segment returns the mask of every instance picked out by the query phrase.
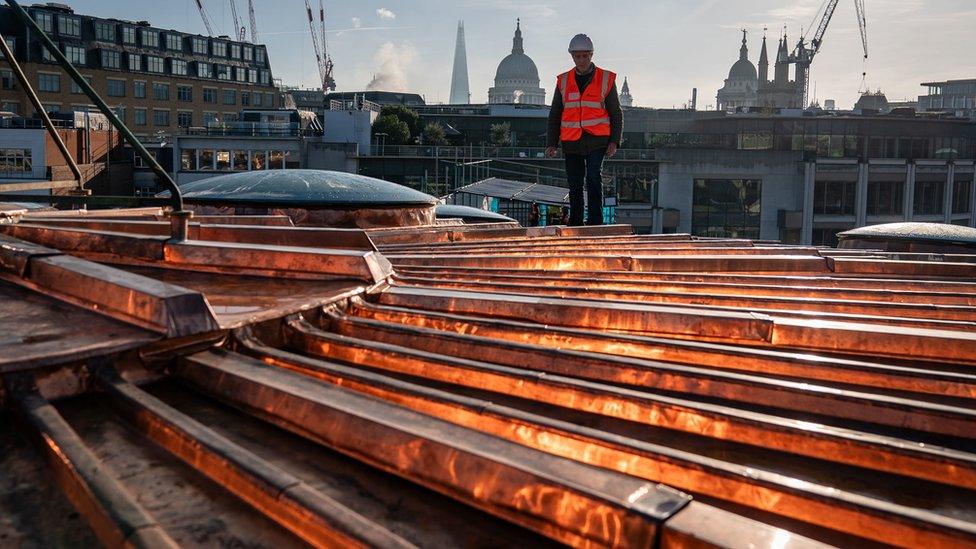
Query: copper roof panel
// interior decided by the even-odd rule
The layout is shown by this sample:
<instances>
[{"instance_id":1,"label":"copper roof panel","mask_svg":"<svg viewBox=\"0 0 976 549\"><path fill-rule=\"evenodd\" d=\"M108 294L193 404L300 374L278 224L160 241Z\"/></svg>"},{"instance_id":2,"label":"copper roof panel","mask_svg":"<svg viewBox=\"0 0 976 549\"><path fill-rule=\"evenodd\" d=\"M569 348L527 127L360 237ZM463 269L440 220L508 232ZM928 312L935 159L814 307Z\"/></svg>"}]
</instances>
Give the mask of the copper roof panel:
<instances>
[{"instance_id":1,"label":"copper roof panel","mask_svg":"<svg viewBox=\"0 0 976 549\"><path fill-rule=\"evenodd\" d=\"M976 545L976 265L964 256L845 251L683 235L634 236L628 226L524 228L456 223L357 230L288 227L277 218L194 218L185 241L171 240L167 221L150 212L44 216L0 226L0 305L13 351L4 356L0 403L33 421L18 431L40 436L56 482L102 543L180 544L209 517L276 546L545 544L683 547L692 544L760 547L885 544L913 547ZM167 479L183 487L164 493L153 492L147 460L158 460ZM351 486L335 472L356 470ZM444 522L439 533L423 524Z\"/></svg>"}]
</instances>

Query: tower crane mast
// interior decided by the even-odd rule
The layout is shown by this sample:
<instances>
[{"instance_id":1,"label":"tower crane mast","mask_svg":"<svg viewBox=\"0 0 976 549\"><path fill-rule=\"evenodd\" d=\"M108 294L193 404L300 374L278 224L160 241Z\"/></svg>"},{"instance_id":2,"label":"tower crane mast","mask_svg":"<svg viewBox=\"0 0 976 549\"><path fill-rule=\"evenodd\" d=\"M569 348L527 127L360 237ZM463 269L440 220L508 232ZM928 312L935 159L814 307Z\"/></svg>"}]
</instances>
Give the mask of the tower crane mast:
<instances>
[{"instance_id":1,"label":"tower crane mast","mask_svg":"<svg viewBox=\"0 0 976 549\"><path fill-rule=\"evenodd\" d=\"M840 0L827 0L824 10L816 31L808 46L805 37L801 36L797 45L790 57L790 63L796 64L796 85L797 103L801 108L808 106L809 96L810 67L815 56L821 49L826 32ZM864 0L854 0L865 60L868 56L867 32L866 23L866 14Z\"/></svg>"},{"instance_id":2,"label":"tower crane mast","mask_svg":"<svg viewBox=\"0 0 976 549\"><path fill-rule=\"evenodd\" d=\"M239 41L243 41L245 36L245 28L242 24L237 11L236 4L235 0L229 0L231 9L232 17L234 25L234 30L233 37Z\"/></svg>"},{"instance_id":3,"label":"tower crane mast","mask_svg":"<svg viewBox=\"0 0 976 549\"><path fill-rule=\"evenodd\" d=\"M332 74L333 67L332 62L328 55L327 51L323 51L326 45L325 38L325 26L324 7L321 0L319 4L319 28L321 32L317 31L314 17L311 5L309 0L305 0L305 4L309 27L323 91L335 89L335 83Z\"/></svg>"},{"instance_id":4,"label":"tower crane mast","mask_svg":"<svg viewBox=\"0 0 976 549\"><path fill-rule=\"evenodd\" d=\"M323 82L323 91L336 89L333 75L333 63L330 55L328 49L326 37L324 0L319 0L319 13L320 35L323 59L325 64Z\"/></svg>"},{"instance_id":5,"label":"tower crane mast","mask_svg":"<svg viewBox=\"0 0 976 549\"><path fill-rule=\"evenodd\" d=\"M250 24L251 40L252 43L257 43L258 39L258 34L257 30L256 19L253 0L248 0L247 5L248 3L249 20Z\"/></svg>"},{"instance_id":6,"label":"tower crane mast","mask_svg":"<svg viewBox=\"0 0 976 549\"><path fill-rule=\"evenodd\" d=\"M864 55L864 59L868 59L868 50L867 27L866 17L865 0L855 0L855 6Z\"/></svg>"}]
</instances>

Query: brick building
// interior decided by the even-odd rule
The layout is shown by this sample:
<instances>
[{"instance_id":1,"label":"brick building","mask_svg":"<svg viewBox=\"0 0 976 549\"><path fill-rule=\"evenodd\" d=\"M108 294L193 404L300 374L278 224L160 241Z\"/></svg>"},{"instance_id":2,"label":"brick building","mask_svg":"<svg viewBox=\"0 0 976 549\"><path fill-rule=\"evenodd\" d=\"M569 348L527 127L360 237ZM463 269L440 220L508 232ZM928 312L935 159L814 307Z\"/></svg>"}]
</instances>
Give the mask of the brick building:
<instances>
[{"instance_id":1,"label":"brick building","mask_svg":"<svg viewBox=\"0 0 976 549\"><path fill-rule=\"evenodd\" d=\"M146 21L134 22L75 14L70 7L53 3L31 5L27 11L99 93L134 132L140 135L172 134L185 127L204 126L210 123L236 121L242 108L274 108L280 104L273 80L266 47L221 37L208 37L152 27ZM0 9L0 29L49 113L95 110L84 94L53 59L36 35L7 7ZM0 109L31 118L33 110L23 90L4 61L0 63Z\"/></svg>"}]
</instances>

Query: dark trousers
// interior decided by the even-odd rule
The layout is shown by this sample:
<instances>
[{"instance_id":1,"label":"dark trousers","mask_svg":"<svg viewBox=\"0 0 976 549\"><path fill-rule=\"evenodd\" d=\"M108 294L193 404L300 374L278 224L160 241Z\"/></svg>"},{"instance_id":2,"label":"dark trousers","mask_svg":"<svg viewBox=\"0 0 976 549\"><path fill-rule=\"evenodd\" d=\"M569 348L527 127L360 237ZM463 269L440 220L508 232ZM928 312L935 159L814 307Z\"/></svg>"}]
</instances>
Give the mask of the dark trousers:
<instances>
[{"instance_id":1,"label":"dark trousers","mask_svg":"<svg viewBox=\"0 0 976 549\"><path fill-rule=\"evenodd\" d=\"M601 171L606 149L602 148L587 154L564 154L567 178L569 183L570 215L569 226L583 226L584 197L584 183L588 203L586 225L603 225L603 199Z\"/></svg>"}]
</instances>

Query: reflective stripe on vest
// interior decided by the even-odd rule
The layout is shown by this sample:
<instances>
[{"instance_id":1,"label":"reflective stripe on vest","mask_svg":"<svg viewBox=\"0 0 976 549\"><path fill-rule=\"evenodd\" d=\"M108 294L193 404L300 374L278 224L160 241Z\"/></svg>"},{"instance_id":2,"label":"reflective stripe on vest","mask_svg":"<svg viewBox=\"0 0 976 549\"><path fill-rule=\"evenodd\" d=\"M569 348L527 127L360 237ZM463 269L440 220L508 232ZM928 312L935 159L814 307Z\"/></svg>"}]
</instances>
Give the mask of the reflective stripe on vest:
<instances>
[{"instance_id":1,"label":"reflective stripe on vest","mask_svg":"<svg viewBox=\"0 0 976 549\"><path fill-rule=\"evenodd\" d=\"M562 122L560 127L567 128L582 128L600 125L603 124L609 124L610 122L609 116L605 118L591 119L578 122Z\"/></svg>"},{"instance_id":2,"label":"reflective stripe on vest","mask_svg":"<svg viewBox=\"0 0 976 549\"><path fill-rule=\"evenodd\" d=\"M557 76L557 87L563 102L563 109L560 136L560 141L575 141L581 139L583 132L600 136L609 136L611 132L609 114L606 109L605 100L611 89L616 76L611 72L595 67L595 73L585 90L576 89L575 69Z\"/></svg>"},{"instance_id":3,"label":"reflective stripe on vest","mask_svg":"<svg viewBox=\"0 0 976 549\"><path fill-rule=\"evenodd\" d=\"M583 101L570 101L563 104L564 108L574 108L585 107L601 109L605 109L605 104L601 102Z\"/></svg>"}]
</instances>

